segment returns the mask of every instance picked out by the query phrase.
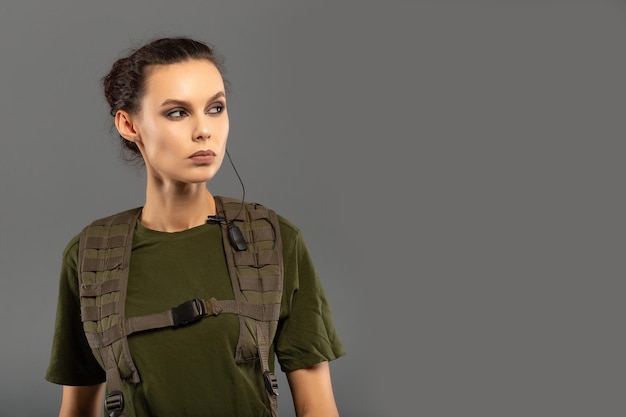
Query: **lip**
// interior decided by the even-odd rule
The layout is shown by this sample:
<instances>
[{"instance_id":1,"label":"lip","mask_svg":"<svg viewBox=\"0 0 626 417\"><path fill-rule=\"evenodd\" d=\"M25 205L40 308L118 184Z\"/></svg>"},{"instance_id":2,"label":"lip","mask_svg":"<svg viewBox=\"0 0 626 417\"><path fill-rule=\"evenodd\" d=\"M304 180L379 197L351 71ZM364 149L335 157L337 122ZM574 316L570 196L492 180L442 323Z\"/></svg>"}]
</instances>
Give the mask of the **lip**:
<instances>
[{"instance_id":1,"label":"lip","mask_svg":"<svg viewBox=\"0 0 626 417\"><path fill-rule=\"evenodd\" d=\"M193 154L188 158L197 163L205 164L206 163L211 163L214 159L216 155L212 150L203 150L196 152Z\"/></svg>"},{"instance_id":2,"label":"lip","mask_svg":"<svg viewBox=\"0 0 626 417\"><path fill-rule=\"evenodd\" d=\"M199 157L211 156L215 157L217 155L211 150L201 150L191 155L190 158Z\"/></svg>"}]
</instances>

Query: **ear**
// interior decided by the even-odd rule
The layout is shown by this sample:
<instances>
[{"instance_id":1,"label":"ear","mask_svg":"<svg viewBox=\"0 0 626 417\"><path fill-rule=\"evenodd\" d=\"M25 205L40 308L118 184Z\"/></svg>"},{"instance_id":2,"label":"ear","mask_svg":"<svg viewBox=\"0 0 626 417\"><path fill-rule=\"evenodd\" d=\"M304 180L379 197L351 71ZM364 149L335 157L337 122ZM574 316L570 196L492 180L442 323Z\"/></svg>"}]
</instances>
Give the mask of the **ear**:
<instances>
[{"instance_id":1,"label":"ear","mask_svg":"<svg viewBox=\"0 0 626 417\"><path fill-rule=\"evenodd\" d=\"M133 117L127 111L123 110L118 110L115 115L115 125L120 135L125 139L132 142L135 142L139 136L132 121Z\"/></svg>"}]
</instances>

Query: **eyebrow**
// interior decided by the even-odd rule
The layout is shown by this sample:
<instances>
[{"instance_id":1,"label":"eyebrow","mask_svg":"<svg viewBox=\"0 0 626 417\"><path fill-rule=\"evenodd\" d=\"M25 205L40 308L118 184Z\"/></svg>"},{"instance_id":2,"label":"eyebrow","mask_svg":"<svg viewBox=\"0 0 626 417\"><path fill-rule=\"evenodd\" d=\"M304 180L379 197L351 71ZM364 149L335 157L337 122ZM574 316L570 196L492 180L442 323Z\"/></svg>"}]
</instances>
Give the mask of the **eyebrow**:
<instances>
[{"instance_id":1,"label":"eyebrow","mask_svg":"<svg viewBox=\"0 0 626 417\"><path fill-rule=\"evenodd\" d=\"M183 100L171 99L166 99L161 105L161 107L171 105L188 106L191 104L188 102ZM225 97L225 92L221 91L209 98L207 102L211 102L221 97Z\"/></svg>"}]
</instances>

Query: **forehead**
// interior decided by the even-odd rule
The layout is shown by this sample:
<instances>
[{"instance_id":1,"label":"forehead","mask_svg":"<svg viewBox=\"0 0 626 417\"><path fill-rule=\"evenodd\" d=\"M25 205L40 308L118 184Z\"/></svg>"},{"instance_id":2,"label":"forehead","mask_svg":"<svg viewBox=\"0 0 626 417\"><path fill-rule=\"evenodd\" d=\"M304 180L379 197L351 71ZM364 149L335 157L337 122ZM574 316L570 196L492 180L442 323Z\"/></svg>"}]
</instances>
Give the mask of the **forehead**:
<instances>
[{"instance_id":1,"label":"forehead","mask_svg":"<svg viewBox=\"0 0 626 417\"><path fill-rule=\"evenodd\" d=\"M157 99L170 98L186 99L191 97L209 95L211 96L220 91L224 91L224 83L221 74L215 65L207 60L191 60L172 64L160 65L152 65L146 68L146 86L144 98L153 98Z\"/></svg>"}]
</instances>

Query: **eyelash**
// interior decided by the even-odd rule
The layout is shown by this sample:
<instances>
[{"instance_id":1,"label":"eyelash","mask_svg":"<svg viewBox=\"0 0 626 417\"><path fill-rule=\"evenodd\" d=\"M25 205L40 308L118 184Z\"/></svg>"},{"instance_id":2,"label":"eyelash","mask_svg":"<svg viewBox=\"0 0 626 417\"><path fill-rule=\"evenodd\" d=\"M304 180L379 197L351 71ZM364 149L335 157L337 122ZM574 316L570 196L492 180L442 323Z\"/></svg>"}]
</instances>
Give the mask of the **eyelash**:
<instances>
[{"instance_id":1,"label":"eyelash","mask_svg":"<svg viewBox=\"0 0 626 417\"><path fill-rule=\"evenodd\" d=\"M183 117L182 112L186 115L190 114L184 109L172 109L166 113L166 117L174 119L179 119ZM221 104L214 105L208 109L208 114L219 114L223 112L225 108L225 104L219 103ZM176 113L181 113L181 115L175 116L173 115ZM216 110L218 111L213 111Z\"/></svg>"}]
</instances>

